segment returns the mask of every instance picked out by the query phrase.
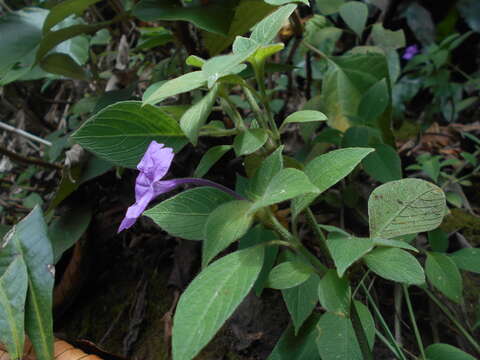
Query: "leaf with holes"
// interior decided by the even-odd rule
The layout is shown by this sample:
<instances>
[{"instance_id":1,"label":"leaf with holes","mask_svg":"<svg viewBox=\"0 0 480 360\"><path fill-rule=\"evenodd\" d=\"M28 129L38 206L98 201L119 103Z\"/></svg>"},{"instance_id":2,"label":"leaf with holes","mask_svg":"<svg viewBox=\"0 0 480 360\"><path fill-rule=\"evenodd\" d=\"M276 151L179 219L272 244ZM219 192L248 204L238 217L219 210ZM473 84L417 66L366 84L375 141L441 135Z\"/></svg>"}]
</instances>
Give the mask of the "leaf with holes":
<instances>
[{"instance_id":1,"label":"leaf with holes","mask_svg":"<svg viewBox=\"0 0 480 360\"><path fill-rule=\"evenodd\" d=\"M189 360L194 358L198 353L211 339L229 317L252 288L262 268L264 247L260 245L241 250L228 255L213 263L205 269L192 281L179 300L174 318L172 346L174 360Z\"/></svg>"},{"instance_id":2,"label":"leaf with holes","mask_svg":"<svg viewBox=\"0 0 480 360\"><path fill-rule=\"evenodd\" d=\"M424 180L416 179L405 179L397 181L393 181L380 186L375 189L370 196L368 203L368 207L371 237L388 238L409 234L432 230L439 226L445 214L446 205L444 192L437 186Z\"/></svg>"},{"instance_id":3,"label":"leaf with holes","mask_svg":"<svg viewBox=\"0 0 480 360\"><path fill-rule=\"evenodd\" d=\"M105 108L86 121L72 136L73 140L100 157L117 165L134 168L141 158L152 140L165 144L167 147L171 147L177 152L185 145L187 141L176 120L160 108L150 105L143 106L140 101L125 101L116 103Z\"/></svg>"}]
</instances>

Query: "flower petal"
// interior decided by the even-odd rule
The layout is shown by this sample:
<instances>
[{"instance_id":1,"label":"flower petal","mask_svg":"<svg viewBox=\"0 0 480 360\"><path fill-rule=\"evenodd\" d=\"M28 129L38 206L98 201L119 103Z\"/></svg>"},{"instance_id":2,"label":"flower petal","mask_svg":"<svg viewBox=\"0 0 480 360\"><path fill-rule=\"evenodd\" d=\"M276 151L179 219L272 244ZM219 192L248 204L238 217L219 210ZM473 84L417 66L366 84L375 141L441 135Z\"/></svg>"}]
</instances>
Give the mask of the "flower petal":
<instances>
[{"instance_id":1,"label":"flower petal","mask_svg":"<svg viewBox=\"0 0 480 360\"><path fill-rule=\"evenodd\" d=\"M170 166L173 160L174 156L173 149L164 146L164 144L160 144L155 141L152 141L146 151L143 157L137 167L138 170L145 174L145 176L149 179L151 183L158 181L167 173Z\"/></svg>"},{"instance_id":2,"label":"flower petal","mask_svg":"<svg viewBox=\"0 0 480 360\"><path fill-rule=\"evenodd\" d=\"M128 208L125 216L121 223L117 232L121 232L122 230L130 228L136 221L139 216L141 215L155 195L152 187L150 187L148 191L145 192L142 196L138 197L136 202Z\"/></svg>"}]
</instances>

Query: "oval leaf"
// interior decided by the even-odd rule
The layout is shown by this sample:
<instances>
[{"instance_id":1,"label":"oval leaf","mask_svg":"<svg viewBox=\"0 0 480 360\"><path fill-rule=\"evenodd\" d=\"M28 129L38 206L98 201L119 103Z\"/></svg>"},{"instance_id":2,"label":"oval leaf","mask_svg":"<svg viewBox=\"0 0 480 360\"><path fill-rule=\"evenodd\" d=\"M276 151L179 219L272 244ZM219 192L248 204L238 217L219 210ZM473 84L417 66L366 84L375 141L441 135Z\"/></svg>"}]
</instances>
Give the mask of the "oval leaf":
<instances>
[{"instance_id":1,"label":"oval leaf","mask_svg":"<svg viewBox=\"0 0 480 360\"><path fill-rule=\"evenodd\" d=\"M217 207L226 202L233 200L232 196L218 189L210 187L201 187L184 191L177 195L162 202L158 205L144 212L144 215L148 216L163 229L173 236L191 240L204 240L204 228L208 217Z\"/></svg>"},{"instance_id":2,"label":"oval leaf","mask_svg":"<svg viewBox=\"0 0 480 360\"><path fill-rule=\"evenodd\" d=\"M339 10L340 14L342 18L349 27L356 33L358 37L361 37L367 21L368 15L368 8L364 3L354 1L350 1L342 5Z\"/></svg>"},{"instance_id":3,"label":"oval leaf","mask_svg":"<svg viewBox=\"0 0 480 360\"><path fill-rule=\"evenodd\" d=\"M428 252L425 267L426 276L430 283L438 290L451 300L457 303L461 303L462 299L463 284L461 275L456 265L453 260L444 254L432 252Z\"/></svg>"},{"instance_id":4,"label":"oval leaf","mask_svg":"<svg viewBox=\"0 0 480 360\"><path fill-rule=\"evenodd\" d=\"M348 282L345 278L339 278L335 270L330 270L321 278L318 289L318 293L320 304L328 311L344 316L348 316L350 310L351 294L351 289Z\"/></svg>"},{"instance_id":5,"label":"oval leaf","mask_svg":"<svg viewBox=\"0 0 480 360\"><path fill-rule=\"evenodd\" d=\"M172 347L174 360L189 360L194 358L198 353L212 338L222 325L231 315L252 287L262 267L264 250L262 246L255 246L229 254L209 266L194 279L182 295L178 303L174 318Z\"/></svg>"},{"instance_id":6,"label":"oval leaf","mask_svg":"<svg viewBox=\"0 0 480 360\"><path fill-rule=\"evenodd\" d=\"M475 358L459 349L449 344L438 343L430 345L426 348L425 353L429 360L475 360Z\"/></svg>"},{"instance_id":7,"label":"oval leaf","mask_svg":"<svg viewBox=\"0 0 480 360\"><path fill-rule=\"evenodd\" d=\"M474 248L466 248L459 250L454 253L450 254L451 259L453 260L460 269L480 274L480 249Z\"/></svg>"},{"instance_id":8,"label":"oval leaf","mask_svg":"<svg viewBox=\"0 0 480 360\"><path fill-rule=\"evenodd\" d=\"M245 131L236 136L233 144L236 155L239 156L250 154L261 148L264 145L268 138L267 132L264 129L258 128Z\"/></svg>"},{"instance_id":9,"label":"oval leaf","mask_svg":"<svg viewBox=\"0 0 480 360\"><path fill-rule=\"evenodd\" d=\"M134 168L141 158L152 140L162 143L178 152L186 143L186 139L176 120L160 109L151 105L142 106L140 101L124 101L108 106L87 120L72 136L74 140L87 149L100 157L117 165Z\"/></svg>"},{"instance_id":10,"label":"oval leaf","mask_svg":"<svg viewBox=\"0 0 480 360\"><path fill-rule=\"evenodd\" d=\"M326 121L327 119L326 115L321 112L312 110L304 110L302 111L298 111L290 115L286 118L281 126L280 131L286 124L291 123L303 123L307 122Z\"/></svg>"},{"instance_id":11,"label":"oval leaf","mask_svg":"<svg viewBox=\"0 0 480 360\"><path fill-rule=\"evenodd\" d=\"M375 189L369 197L368 207L371 237L388 238L409 234L432 230L439 226L444 216L446 207L445 196L442 189L433 184L423 180L417 179L404 179L402 180L390 182Z\"/></svg>"},{"instance_id":12,"label":"oval leaf","mask_svg":"<svg viewBox=\"0 0 480 360\"><path fill-rule=\"evenodd\" d=\"M272 269L268 277L266 287L277 289L285 289L294 287L299 285L305 282L315 271L309 266L301 262L297 261L287 261L278 265Z\"/></svg>"},{"instance_id":13,"label":"oval leaf","mask_svg":"<svg viewBox=\"0 0 480 360\"><path fill-rule=\"evenodd\" d=\"M369 238L358 238L342 234L336 233L335 237L330 235L327 241L327 246L334 261L339 276L342 277L347 269L355 262L359 260L363 256L373 249L374 245L372 240Z\"/></svg>"},{"instance_id":14,"label":"oval leaf","mask_svg":"<svg viewBox=\"0 0 480 360\"><path fill-rule=\"evenodd\" d=\"M421 266L414 256L403 250L398 248L377 248L372 251L363 257L363 259L371 271L386 279L402 283L419 285L425 282L424 272Z\"/></svg>"}]
</instances>

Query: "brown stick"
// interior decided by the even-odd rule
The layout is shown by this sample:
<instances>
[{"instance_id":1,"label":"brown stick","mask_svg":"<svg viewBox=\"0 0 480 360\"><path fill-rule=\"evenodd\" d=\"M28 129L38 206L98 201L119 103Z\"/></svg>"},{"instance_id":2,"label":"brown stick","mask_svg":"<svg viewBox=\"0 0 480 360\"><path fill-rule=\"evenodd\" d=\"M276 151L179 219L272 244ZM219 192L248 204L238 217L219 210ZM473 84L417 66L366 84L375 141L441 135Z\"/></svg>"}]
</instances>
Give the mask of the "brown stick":
<instances>
[{"instance_id":1,"label":"brown stick","mask_svg":"<svg viewBox=\"0 0 480 360\"><path fill-rule=\"evenodd\" d=\"M39 166L57 170L62 170L63 166L56 164L47 162L42 160L38 158L29 157L25 157L11 151L1 146L0 147L0 154L3 154L7 156L13 160L21 163L37 165Z\"/></svg>"}]
</instances>

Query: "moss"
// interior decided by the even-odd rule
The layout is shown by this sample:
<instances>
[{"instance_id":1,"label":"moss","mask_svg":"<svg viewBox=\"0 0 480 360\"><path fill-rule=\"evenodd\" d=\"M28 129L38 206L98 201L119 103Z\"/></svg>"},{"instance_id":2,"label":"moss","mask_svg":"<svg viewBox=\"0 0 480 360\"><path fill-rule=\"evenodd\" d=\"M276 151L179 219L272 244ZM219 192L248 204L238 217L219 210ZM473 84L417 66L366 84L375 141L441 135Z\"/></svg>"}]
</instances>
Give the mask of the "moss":
<instances>
[{"instance_id":1,"label":"moss","mask_svg":"<svg viewBox=\"0 0 480 360\"><path fill-rule=\"evenodd\" d=\"M450 214L446 216L441 226L441 229L447 232L460 231L465 238L474 246L480 245L480 218L470 214L461 209L452 209Z\"/></svg>"}]
</instances>

